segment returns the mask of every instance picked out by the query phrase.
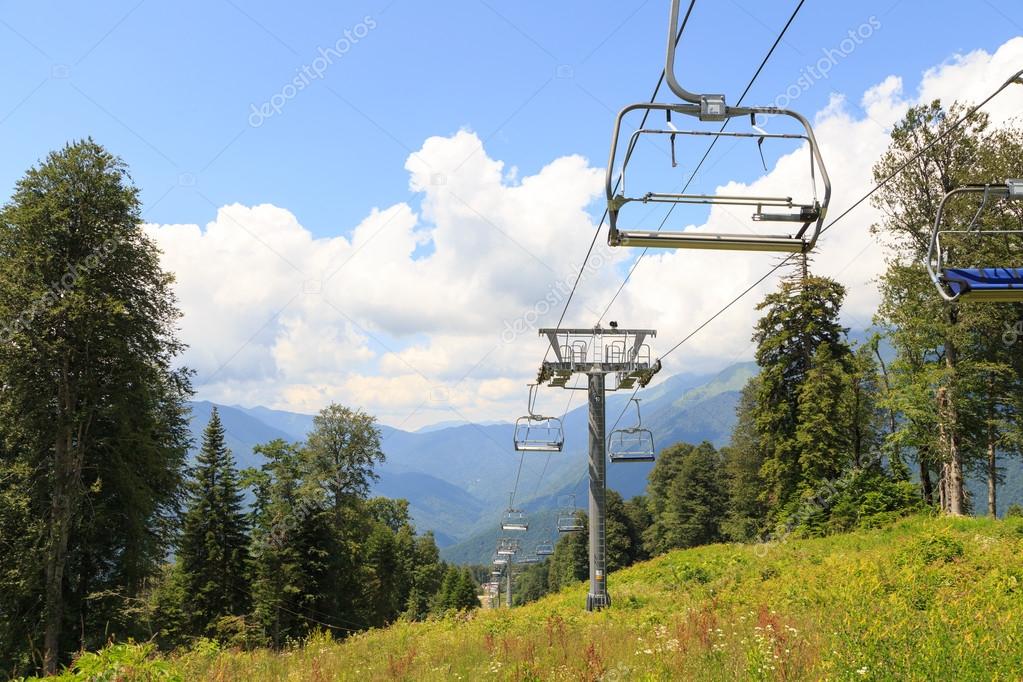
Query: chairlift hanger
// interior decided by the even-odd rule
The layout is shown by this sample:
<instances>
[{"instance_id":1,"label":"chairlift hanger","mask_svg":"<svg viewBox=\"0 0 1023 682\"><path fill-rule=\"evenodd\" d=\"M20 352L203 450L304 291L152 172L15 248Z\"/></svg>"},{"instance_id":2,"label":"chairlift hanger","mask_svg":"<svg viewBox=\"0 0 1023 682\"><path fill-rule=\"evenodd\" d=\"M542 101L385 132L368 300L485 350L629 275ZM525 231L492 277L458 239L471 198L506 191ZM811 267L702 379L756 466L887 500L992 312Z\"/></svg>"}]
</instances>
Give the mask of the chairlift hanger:
<instances>
[{"instance_id":1,"label":"chairlift hanger","mask_svg":"<svg viewBox=\"0 0 1023 682\"><path fill-rule=\"evenodd\" d=\"M648 429L643 428L639 402L639 398L631 398L631 402L635 404L637 416L637 424L633 427L613 430L608 438L608 452L610 460L614 463L626 462L650 462L655 460L656 450L652 432Z\"/></svg>"},{"instance_id":2,"label":"chairlift hanger","mask_svg":"<svg viewBox=\"0 0 1023 682\"><path fill-rule=\"evenodd\" d=\"M948 252L941 245L942 235L964 235L983 239L1011 235L1023 235L1023 230L984 230L980 223L981 216L992 200L1023 201L1023 179L1009 179L999 184L973 184L961 186L946 193L939 205L934 224L926 261L927 270L941 297L950 302L966 299L982 302L1023 302L1023 267L999 266L973 267L953 267L948 264ZM970 223L963 229L941 229L948 202L951 198L967 194L982 194L981 202Z\"/></svg>"},{"instance_id":3,"label":"chairlift hanger","mask_svg":"<svg viewBox=\"0 0 1023 682\"><path fill-rule=\"evenodd\" d=\"M537 414L534 410L536 397L539 386L535 384L529 384L528 413L516 420L514 435L514 450L522 452L562 452L564 445L564 432L561 420L555 417L549 417Z\"/></svg>"},{"instance_id":4,"label":"chairlift hanger","mask_svg":"<svg viewBox=\"0 0 1023 682\"><path fill-rule=\"evenodd\" d=\"M727 107L724 95L692 93L681 86L675 72L675 45L681 0L672 0L669 24L669 37L664 78L671 89L684 103L647 103L628 105L617 116L606 175L606 196L608 203L609 228L608 241L611 246L626 246L805 253L813 249L821 232L831 195L831 183L809 121L796 111L775 107ZM788 196L733 196L650 192L636 196L626 195L624 184L625 171L639 135L669 135L672 147L672 159L675 166L674 143L678 135L701 135L715 137L756 138L759 147L766 138L804 139L809 146L813 202L798 203ZM757 207L751 219L755 222L780 222L799 223L800 227L791 234L736 234L676 231L624 230L618 227L619 213L624 206L632 202L652 203L723 205L744 205ZM621 193L615 193L613 176L624 117L636 110L665 112L667 129L642 129L633 133L622 169ZM749 116L755 132L698 131L678 129L671 120L672 113L694 117L702 121L725 121L738 117ZM756 125L756 115L785 116L795 120L803 127L804 134L770 134ZM823 196L818 200L816 178L819 173L823 184Z\"/></svg>"}]
</instances>

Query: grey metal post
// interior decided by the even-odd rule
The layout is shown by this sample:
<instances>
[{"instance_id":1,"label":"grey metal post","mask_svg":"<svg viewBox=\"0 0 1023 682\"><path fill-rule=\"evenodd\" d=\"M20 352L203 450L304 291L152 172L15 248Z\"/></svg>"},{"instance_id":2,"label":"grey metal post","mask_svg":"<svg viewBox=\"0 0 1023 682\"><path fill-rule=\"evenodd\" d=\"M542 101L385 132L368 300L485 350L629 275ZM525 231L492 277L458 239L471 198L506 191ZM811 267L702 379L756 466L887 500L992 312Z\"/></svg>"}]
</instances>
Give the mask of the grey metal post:
<instances>
[{"instance_id":1,"label":"grey metal post","mask_svg":"<svg viewBox=\"0 0 1023 682\"><path fill-rule=\"evenodd\" d=\"M598 610L611 604L606 585L605 534L606 447L605 374L599 371L588 374L589 420L589 567L590 588L586 605L588 611Z\"/></svg>"},{"instance_id":2,"label":"grey metal post","mask_svg":"<svg viewBox=\"0 0 1023 682\"><path fill-rule=\"evenodd\" d=\"M512 607L512 575L511 562L510 560L506 568L507 574L507 607L510 608Z\"/></svg>"}]
</instances>

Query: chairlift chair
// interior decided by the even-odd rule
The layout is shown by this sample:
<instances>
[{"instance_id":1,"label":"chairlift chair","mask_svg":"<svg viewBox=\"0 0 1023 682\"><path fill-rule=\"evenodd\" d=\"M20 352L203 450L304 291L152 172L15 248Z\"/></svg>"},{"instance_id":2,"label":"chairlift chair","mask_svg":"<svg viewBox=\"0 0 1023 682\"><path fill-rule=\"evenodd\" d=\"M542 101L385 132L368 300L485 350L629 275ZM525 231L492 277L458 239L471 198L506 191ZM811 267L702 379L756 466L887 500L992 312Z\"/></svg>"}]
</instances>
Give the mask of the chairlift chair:
<instances>
[{"instance_id":1,"label":"chairlift chair","mask_svg":"<svg viewBox=\"0 0 1023 682\"><path fill-rule=\"evenodd\" d=\"M608 241L611 246L626 246L805 253L812 250L820 234L830 200L831 186L810 122L797 112L776 107L728 107L723 95L690 93L679 84L675 71L675 38L678 28L680 0L672 0L665 75L668 86L684 103L646 103L629 105L620 112L616 120L606 174L606 196L608 204L609 228ZM652 192L630 195L626 190L626 171L639 139L652 136L667 136L674 166L676 138L683 137L733 138L755 140L761 152L764 141L770 139L802 140L809 148L810 198L798 201L789 196L754 196ZM735 234L687 231L633 230L619 228L620 211L630 203L692 204L714 206L755 206L752 222L774 222L795 224L794 230L786 234ZM617 191L613 183L624 120L630 114L637 111L665 114L665 128L642 128L631 134L622 163L620 185ZM726 122L734 118L749 117L753 132L739 132L719 130L690 130L677 128L671 121L672 113L695 118L705 122ZM757 125L757 116L783 116L796 121L802 127L803 133L768 133ZM822 181L823 192L818 196L817 177Z\"/></svg>"},{"instance_id":2,"label":"chairlift chair","mask_svg":"<svg viewBox=\"0 0 1023 682\"><path fill-rule=\"evenodd\" d=\"M578 510L575 504L575 494L569 494L559 498L559 509L557 519L557 529L559 533L574 532L578 532L584 530L584 524L577 514Z\"/></svg>"},{"instance_id":3,"label":"chairlift chair","mask_svg":"<svg viewBox=\"0 0 1023 682\"><path fill-rule=\"evenodd\" d=\"M610 460L614 463L627 462L651 462L655 460L655 446L652 432L642 427L639 399L632 397L631 402L635 403L637 414L637 424L633 427L613 430L608 438L608 452Z\"/></svg>"},{"instance_id":4,"label":"chairlift chair","mask_svg":"<svg viewBox=\"0 0 1023 682\"><path fill-rule=\"evenodd\" d=\"M519 540L511 538L501 538L498 545L497 551L497 555L506 557L515 555L520 550L520 544Z\"/></svg>"},{"instance_id":5,"label":"chairlift chair","mask_svg":"<svg viewBox=\"0 0 1023 682\"><path fill-rule=\"evenodd\" d=\"M926 262L928 272L942 298L950 302L966 299L982 302L1023 302L1023 267L995 266L988 264L983 267L963 267L949 265L949 249L942 245L942 237L957 235L969 238L990 239L1012 235L1022 236L1023 229L999 230L983 229L981 217L992 200L1023 201L1023 179L1009 179L1003 184L966 185L947 192L939 205L933 229ZM963 229L944 229L942 225L948 212L948 201L954 197L967 194L981 194L981 202L970 223Z\"/></svg>"},{"instance_id":6,"label":"chairlift chair","mask_svg":"<svg viewBox=\"0 0 1023 682\"><path fill-rule=\"evenodd\" d=\"M528 523L525 512L511 508L506 511L501 525L502 531L508 531L523 532L528 531Z\"/></svg>"},{"instance_id":7,"label":"chairlift chair","mask_svg":"<svg viewBox=\"0 0 1023 682\"><path fill-rule=\"evenodd\" d=\"M493 562L494 566L503 566L507 564L508 560L507 556L503 556L499 551L493 558ZM496 573L500 574L500 570Z\"/></svg>"},{"instance_id":8,"label":"chairlift chair","mask_svg":"<svg viewBox=\"0 0 1023 682\"><path fill-rule=\"evenodd\" d=\"M542 557L549 556L553 555L554 551L554 546L552 542L548 541L542 541L536 545L535 552L536 555Z\"/></svg>"},{"instance_id":9,"label":"chairlift chair","mask_svg":"<svg viewBox=\"0 0 1023 682\"><path fill-rule=\"evenodd\" d=\"M539 415L534 412L536 393L538 389L538 384L529 384L528 414L516 420L514 435L514 450L522 452L562 452L564 445L564 432L561 419Z\"/></svg>"}]
</instances>

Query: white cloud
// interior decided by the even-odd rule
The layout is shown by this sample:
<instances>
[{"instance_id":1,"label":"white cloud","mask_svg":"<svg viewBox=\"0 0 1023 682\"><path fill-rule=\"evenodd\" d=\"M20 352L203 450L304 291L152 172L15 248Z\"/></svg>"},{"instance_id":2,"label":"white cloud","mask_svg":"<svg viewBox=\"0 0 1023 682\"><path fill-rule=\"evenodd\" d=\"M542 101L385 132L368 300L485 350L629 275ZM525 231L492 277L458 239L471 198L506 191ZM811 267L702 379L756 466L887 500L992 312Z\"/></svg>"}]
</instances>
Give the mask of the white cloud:
<instances>
[{"instance_id":1,"label":"white cloud","mask_svg":"<svg viewBox=\"0 0 1023 682\"><path fill-rule=\"evenodd\" d=\"M477 135L465 130L449 137L432 137L406 161L410 189L421 202L418 209L405 202L373 210L346 237L314 238L287 210L270 205L222 207L208 225L152 225L147 227L164 251L164 266L177 274L184 340L190 345L183 362L197 370L201 397L223 402L311 411L333 401L360 406L379 415L384 422L412 427L447 418L509 419L523 410L526 383L545 349L534 327L555 324L583 251L596 226L589 212L602 191L603 171L579 156L560 157L529 177L488 156ZM887 76L858 98L863 113L851 112L846 96L836 94L815 119L815 130L835 188L830 215L837 216L872 186L870 167L887 146L889 130L910 105L935 98L978 101L1023 63L1023 38L1017 38L990 54L980 51L956 57L924 73L915 97L903 95L905 74ZM763 274L775 260L768 255L685 251L650 252L609 314L626 326L653 326L660 331L653 350L664 351ZM845 314L847 325L860 328L868 323L878 300L874 280L883 267L883 254L867 232L877 213L864 203L823 238L815 269L840 280L850 289ZM749 356L755 305L777 282L771 277L671 357L666 370L712 369ZM617 288L622 264L637 252L606 248L601 237L592 266L585 272L566 324L591 325ZM768 174L745 183L733 182L719 191L788 193L794 180L806 176L806 150L781 157ZM987 109L997 123L1023 111L1023 87L1005 93ZM734 209L712 211L699 229L748 220ZM562 395L544 396L544 404L563 405Z\"/></svg>"}]
</instances>

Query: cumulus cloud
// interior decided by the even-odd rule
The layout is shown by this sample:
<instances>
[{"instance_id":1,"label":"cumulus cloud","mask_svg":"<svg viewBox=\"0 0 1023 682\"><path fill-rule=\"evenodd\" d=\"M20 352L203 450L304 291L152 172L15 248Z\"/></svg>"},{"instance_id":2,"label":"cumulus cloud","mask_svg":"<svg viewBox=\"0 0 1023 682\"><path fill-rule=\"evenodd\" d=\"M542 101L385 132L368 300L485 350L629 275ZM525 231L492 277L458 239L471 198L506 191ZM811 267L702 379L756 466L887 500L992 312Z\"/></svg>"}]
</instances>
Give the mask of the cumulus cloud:
<instances>
[{"instance_id":1,"label":"cumulus cloud","mask_svg":"<svg viewBox=\"0 0 1023 682\"><path fill-rule=\"evenodd\" d=\"M488 156L477 134L465 130L451 136L430 138L405 162L414 201L370 210L359 226L339 226L337 238L314 238L287 209L268 205L222 207L207 225L151 225L147 228L164 252L164 267L176 273L183 338L190 346L182 361L196 370L200 398L311 412L332 401L363 407L388 423L410 427L454 417L481 420L510 418L523 409L524 383L532 377L544 349L534 329L556 323L585 247L594 234L604 171L580 156L559 157L529 177ZM910 105L932 99L978 101L1023 63L1023 38L1017 38L990 54L980 51L954 57L924 73L914 96L904 94L906 74L889 75L858 97L837 94L815 117L815 130L835 188L830 216L837 216L872 186L870 167L887 146L889 130ZM626 325L657 327L656 352L665 350L758 278L776 261L769 255L686 251L650 251L608 315ZM883 254L867 230L878 214L865 203L822 238L814 269L841 280L849 289L845 323L858 329L867 325L877 303L876 278L883 268ZM718 368L751 355L750 333L757 314L753 307L777 282L771 277L671 357L666 372ZM606 248L601 237L565 322L580 326L593 324L617 288L624 267L636 251ZM725 192L782 192L807 175L805 149L781 156L762 176L710 189ZM1023 88L1006 92L987 109L998 124L1023 110ZM749 218L731 209L710 211L691 229L716 229ZM563 396L550 396L552 405L563 405Z\"/></svg>"}]
</instances>

